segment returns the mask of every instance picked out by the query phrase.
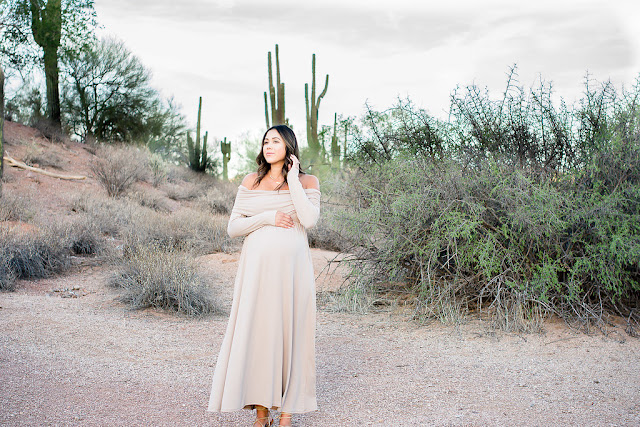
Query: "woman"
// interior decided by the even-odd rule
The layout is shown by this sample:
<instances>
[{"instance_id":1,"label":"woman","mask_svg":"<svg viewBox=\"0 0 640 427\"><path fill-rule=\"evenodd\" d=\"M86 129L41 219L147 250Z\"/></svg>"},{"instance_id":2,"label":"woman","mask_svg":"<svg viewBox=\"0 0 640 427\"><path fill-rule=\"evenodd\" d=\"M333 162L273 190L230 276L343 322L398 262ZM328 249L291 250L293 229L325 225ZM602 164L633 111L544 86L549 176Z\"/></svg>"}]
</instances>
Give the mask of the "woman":
<instances>
[{"instance_id":1,"label":"woman","mask_svg":"<svg viewBox=\"0 0 640 427\"><path fill-rule=\"evenodd\" d=\"M230 318L215 369L209 407L210 411L231 411L256 408L257 412L254 427L271 426L273 422L269 410L281 410L279 426L290 426L292 414L317 410L315 387L315 288L313 268L305 229L315 225L319 216L320 193L318 178L300 172L298 144L294 133L288 126L279 125L271 128L264 134L261 151L257 158L258 171L246 176L239 187L228 225L228 232L231 237L245 236L236 278Z\"/></svg>"}]
</instances>

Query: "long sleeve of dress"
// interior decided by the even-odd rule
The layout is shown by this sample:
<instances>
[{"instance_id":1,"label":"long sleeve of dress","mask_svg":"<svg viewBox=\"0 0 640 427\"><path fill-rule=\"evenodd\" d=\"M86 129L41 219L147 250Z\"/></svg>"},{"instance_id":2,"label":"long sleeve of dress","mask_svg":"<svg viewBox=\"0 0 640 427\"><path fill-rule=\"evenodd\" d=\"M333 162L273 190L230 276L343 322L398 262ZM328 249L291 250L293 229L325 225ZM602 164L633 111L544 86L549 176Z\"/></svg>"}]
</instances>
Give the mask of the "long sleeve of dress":
<instances>
[{"instance_id":1,"label":"long sleeve of dress","mask_svg":"<svg viewBox=\"0 0 640 427\"><path fill-rule=\"evenodd\" d=\"M287 175L287 181L292 199L296 212L298 218L301 224L307 229L313 227L317 222L319 217L320 209L319 205L314 204L307 196L299 179L298 170L297 168L295 169L291 169Z\"/></svg>"},{"instance_id":2,"label":"long sleeve of dress","mask_svg":"<svg viewBox=\"0 0 640 427\"><path fill-rule=\"evenodd\" d=\"M245 216L239 213L232 211L228 224L227 231L230 237L234 238L235 237L245 236L265 225L275 225L275 219L277 210L269 210L253 216Z\"/></svg>"}]
</instances>

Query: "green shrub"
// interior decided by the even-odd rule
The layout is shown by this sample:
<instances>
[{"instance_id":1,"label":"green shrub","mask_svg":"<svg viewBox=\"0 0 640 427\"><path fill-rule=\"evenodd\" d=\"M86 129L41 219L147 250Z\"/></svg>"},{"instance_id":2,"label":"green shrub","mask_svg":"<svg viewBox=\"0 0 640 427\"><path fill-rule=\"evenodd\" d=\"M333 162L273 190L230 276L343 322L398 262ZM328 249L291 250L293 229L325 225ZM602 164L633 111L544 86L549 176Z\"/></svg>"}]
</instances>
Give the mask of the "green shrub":
<instances>
[{"instance_id":1,"label":"green shrub","mask_svg":"<svg viewBox=\"0 0 640 427\"><path fill-rule=\"evenodd\" d=\"M640 293L640 109L633 101L640 87L616 96L607 83L599 91L587 90L585 100L572 111L563 105L556 111L546 85L529 93L508 88L504 100L495 102L472 86L464 96L455 95L451 123L438 123L403 103L388 113L373 113L364 123L370 127L357 133L350 163L356 167L346 186L335 188L338 198L349 201L331 214L332 227L356 248L350 260L354 286L376 292L393 282L405 283L406 291L415 295L420 314L445 320L457 319L471 311L489 314L495 325L508 330L537 330L543 317L552 312L583 326L602 325L607 313L621 314L628 320L631 333L638 326Z\"/></svg>"},{"instance_id":2,"label":"green shrub","mask_svg":"<svg viewBox=\"0 0 640 427\"><path fill-rule=\"evenodd\" d=\"M193 260L186 254L167 247L146 244L130 246L123 257L121 268L111 279L111 286L124 290L121 300L136 309L151 307L170 311L191 316L199 316L217 312L217 305L211 291L204 283L202 278L197 274Z\"/></svg>"},{"instance_id":3,"label":"green shrub","mask_svg":"<svg viewBox=\"0 0 640 427\"><path fill-rule=\"evenodd\" d=\"M163 160L161 156L157 154L151 154L149 157L149 168L151 172L151 182L153 187L157 187L162 183L166 182L167 178L168 171L168 167L167 163Z\"/></svg>"}]
</instances>

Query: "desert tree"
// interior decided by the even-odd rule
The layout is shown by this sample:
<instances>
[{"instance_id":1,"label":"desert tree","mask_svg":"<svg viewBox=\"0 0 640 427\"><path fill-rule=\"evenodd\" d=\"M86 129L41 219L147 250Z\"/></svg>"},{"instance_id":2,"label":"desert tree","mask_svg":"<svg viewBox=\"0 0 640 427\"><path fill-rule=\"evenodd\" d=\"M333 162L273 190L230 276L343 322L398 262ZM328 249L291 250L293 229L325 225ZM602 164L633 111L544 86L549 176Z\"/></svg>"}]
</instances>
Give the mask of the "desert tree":
<instances>
[{"instance_id":1,"label":"desert tree","mask_svg":"<svg viewBox=\"0 0 640 427\"><path fill-rule=\"evenodd\" d=\"M0 20L0 51L12 67L19 68L22 74L34 65L44 70L47 99L47 116L58 128L61 123L60 92L59 93L60 55L63 52L71 53L90 43L97 23L93 0L4 0Z\"/></svg>"},{"instance_id":2,"label":"desert tree","mask_svg":"<svg viewBox=\"0 0 640 427\"><path fill-rule=\"evenodd\" d=\"M165 124L176 118L176 111L171 104L163 109L159 94L150 85L151 73L131 51L120 41L113 38L103 38L90 46L86 46L79 54L65 57L64 65L67 77L64 83L63 101L70 130L86 141L97 139L110 142L139 142L155 135L160 135ZM181 125L178 119L169 125L178 129Z\"/></svg>"}]
</instances>

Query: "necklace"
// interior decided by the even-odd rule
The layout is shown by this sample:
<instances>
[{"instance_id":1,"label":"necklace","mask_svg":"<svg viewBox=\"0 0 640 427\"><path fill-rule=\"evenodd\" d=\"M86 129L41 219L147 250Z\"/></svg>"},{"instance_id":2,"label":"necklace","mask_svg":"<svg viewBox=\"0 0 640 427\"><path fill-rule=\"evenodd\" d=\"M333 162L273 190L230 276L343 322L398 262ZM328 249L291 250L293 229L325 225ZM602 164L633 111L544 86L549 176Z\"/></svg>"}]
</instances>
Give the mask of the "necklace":
<instances>
[{"instance_id":1,"label":"necklace","mask_svg":"<svg viewBox=\"0 0 640 427\"><path fill-rule=\"evenodd\" d=\"M269 177L277 184L279 184L283 181L278 181L276 180L272 177L270 172L269 173Z\"/></svg>"}]
</instances>

